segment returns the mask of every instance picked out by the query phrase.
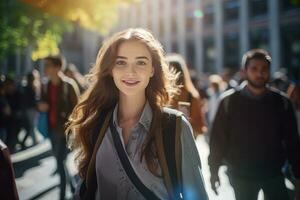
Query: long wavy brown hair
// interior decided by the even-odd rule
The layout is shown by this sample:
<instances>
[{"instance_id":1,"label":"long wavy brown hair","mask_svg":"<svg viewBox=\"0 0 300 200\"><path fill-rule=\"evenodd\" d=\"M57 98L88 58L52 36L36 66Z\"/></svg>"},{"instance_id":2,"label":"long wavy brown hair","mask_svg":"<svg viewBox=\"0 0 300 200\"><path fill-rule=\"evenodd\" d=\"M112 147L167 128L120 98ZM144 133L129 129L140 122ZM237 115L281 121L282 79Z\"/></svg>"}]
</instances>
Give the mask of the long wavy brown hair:
<instances>
[{"instance_id":1,"label":"long wavy brown hair","mask_svg":"<svg viewBox=\"0 0 300 200\"><path fill-rule=\"evenodd\" d=\"M90 160L93 152L93 139L97 133L95 130L99 121L100 113L108 109L113 109L114 105L118 102L119 96L119 92L112 78L111 73L118 51L119 46L124 42L134 40L143 43L148 49L152 57L152 64L154 68L154 75L150 80L145 93L147 99L153 111L153 116L150 131L145 142L141 159L144 155L149 170L157 176L157 162L155 162L156 155L154 139L155 134L161 133L162 107L167 106L173 93L178 93L178 88L176 85L176 75L170 71L164 56L164 52L161 44L155 39L151 33L143 29L127 29L114 35L105 41L99 51L95 65L91 70L88 76L91 84L81 97L70 116L67 126L66 133L68 137L73 139L69 142L71 148L77 150L76 158L79 175L85 179Z\"/></svg>"}]
</instances>

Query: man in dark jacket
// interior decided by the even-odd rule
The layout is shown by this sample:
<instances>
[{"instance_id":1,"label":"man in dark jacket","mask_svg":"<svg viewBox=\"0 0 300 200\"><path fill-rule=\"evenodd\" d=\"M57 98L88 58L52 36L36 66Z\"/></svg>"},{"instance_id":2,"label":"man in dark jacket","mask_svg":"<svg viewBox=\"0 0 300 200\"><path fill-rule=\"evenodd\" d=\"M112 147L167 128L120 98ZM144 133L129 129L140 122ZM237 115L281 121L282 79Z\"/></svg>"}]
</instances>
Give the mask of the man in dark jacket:
<instances>
[{"instance_id":1,"label":"man in dark jacket","mask_svg":"<svg viewBox=\"0 0 300 200\"><path fill-rule=\"evenodd\" d=\"M65 165L65 161L68 153L64 131L65 124L69 116L77 102L79 94L79 90L74 80L67 77L61 72L62 65L62 61L61 57L57 56L49 56L44 59L45 69L45 75L49 78L49 82L42 87L42 95L40 103L38 103L38 110L42 112L48 112L48 130L54 156L56 158L57 166L57 170L60 176L60 199L63 200L65 197L65 193L67 181L69 177L67 169Z\"/></svg>"},{"instance_id":2,"label":"man in dark jacket","mask_svg":"<svg viewBox=\"0 0 300 200\"><path fill-rule=\"evenodd\" d=\"M296 196L300 198L300 190L299 186L300 176L300 145L295 115L291 102L282 94L267 87L268 80L269 82L271 58L268 53L262 50L251 50L244 55L243 60L243 65L247 78L247 82L240 89L227 91L221 101L215 118L212 126L211 133L209 162L211 174L211 185L213 190L217 193L216 187L220 184L218 173L220 165L225 164L228 168L228 174L230 182L233 187L235 194L237 200L256 200L260 189L264 190L263 191L266 198L274 200L284 200L289 198L284 182L284 177L281 172L281 168L287 159L295 178Z\"/></svg>"}]
</instances>

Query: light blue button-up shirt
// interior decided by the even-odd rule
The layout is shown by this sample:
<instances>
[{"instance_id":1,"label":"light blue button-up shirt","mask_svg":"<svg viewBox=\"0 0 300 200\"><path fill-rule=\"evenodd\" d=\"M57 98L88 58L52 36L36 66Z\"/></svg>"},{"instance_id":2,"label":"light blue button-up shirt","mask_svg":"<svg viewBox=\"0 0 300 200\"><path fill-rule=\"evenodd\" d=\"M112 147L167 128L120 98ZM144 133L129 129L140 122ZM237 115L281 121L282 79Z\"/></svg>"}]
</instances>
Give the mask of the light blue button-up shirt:
<instances>
[{"instance_id":1,"label":"light blue button-up shirt","mask_svg":"<svg viewBox=\"0 0 300 200\"><path fill-rule=\"evenodd\" d=\"M123 168L114 145L109 127L96 154L96 173L98 186L96 192L95 200L136 200L145 199L131 182ZM113 121L121 139L124 148L135 172L145 186L155 193L160 199L168 199L168 194L162 178L154 175L149 171L146 162L144 158L141 160L142 147L150 128L152 117L152 110L148 102L145 105L143 112L137 124L132 128L130 137L126 146L125 147L122 135L122 130L119 126L117 121L118 105L115 108L113 114ZM200 167L200 160L196 145L192 135L192 129L190 123L182 116L182 131L181 135L182 151L182 165L183 193L184 199L196 199L198 200L207 199Z\"/></svg>"}]
</instances>

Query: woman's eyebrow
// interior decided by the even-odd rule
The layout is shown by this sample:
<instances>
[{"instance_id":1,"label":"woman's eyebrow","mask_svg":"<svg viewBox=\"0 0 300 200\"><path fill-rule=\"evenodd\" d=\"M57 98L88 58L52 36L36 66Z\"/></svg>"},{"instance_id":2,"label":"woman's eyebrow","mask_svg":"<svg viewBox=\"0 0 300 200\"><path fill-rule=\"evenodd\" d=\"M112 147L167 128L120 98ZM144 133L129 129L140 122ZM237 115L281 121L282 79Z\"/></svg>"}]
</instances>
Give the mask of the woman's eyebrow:
<instances>
[{"instance_id":1,"label":"woman's eyebrow","mask_svg":"<svg viewBox=\"0 0 300 200\"><path fill-rule=\"evenodd\" d=\"M135 58L138 59L145 59L149 60L149 58L145 56L139 56Z\"/></svg>"},{"instance_id":2,"label":"woman's eyebrow","mask_svg":"<svg viewBox=\"0 0 300 200\"><path fill-rule=\"evenodd\" d=\"M127 57L121 56L117 56L116 59L119 59L117 58L122 59L127 59Z\"/></svg>"}]
</instances>

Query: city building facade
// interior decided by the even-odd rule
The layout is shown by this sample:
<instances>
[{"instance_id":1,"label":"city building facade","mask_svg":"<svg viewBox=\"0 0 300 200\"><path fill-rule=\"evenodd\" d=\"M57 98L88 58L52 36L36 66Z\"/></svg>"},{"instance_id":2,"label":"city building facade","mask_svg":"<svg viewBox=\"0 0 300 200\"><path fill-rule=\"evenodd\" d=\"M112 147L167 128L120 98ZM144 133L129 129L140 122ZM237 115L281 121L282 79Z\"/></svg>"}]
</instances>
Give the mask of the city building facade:
<instances>
[{"instance_id":1,"label":"city building facade","mask_svg":"<svg viewBox=\"0 0 300 200\"><path fill-rule=\"evenodd\" d=\"M190 67L195 69L199 72L217 73L221 73L224 68L229 68L235 71L239 69L242 55L251 48L262 48L270 52L273 60L271 69L273 73L281 68L287 68L293 79L300 80L300 0L150 0L142 0L134 4L120 9L120 18L119 23L113 30L113 32L131 27L140 27L149 29L161 41L167 53L176 52L182 54L187 60Z\"/></svg>"}]
</instances>

